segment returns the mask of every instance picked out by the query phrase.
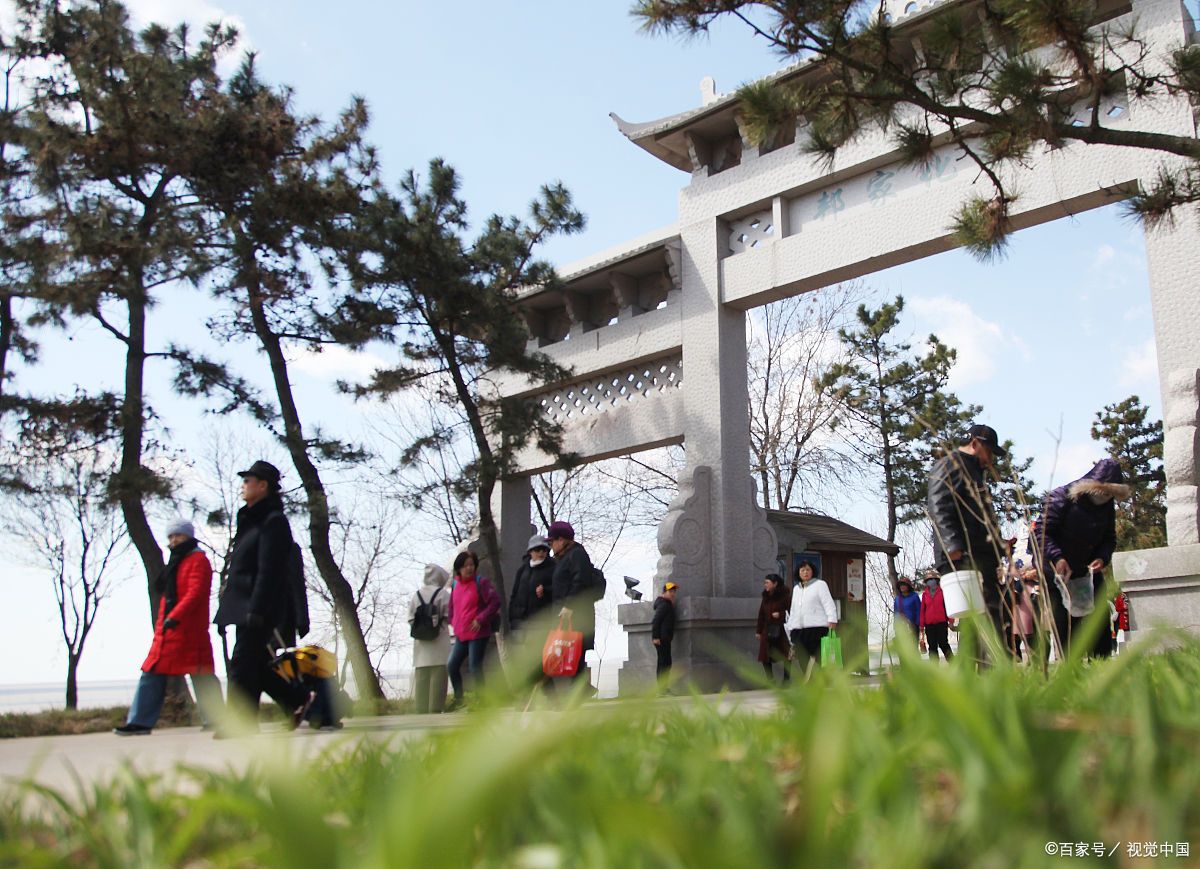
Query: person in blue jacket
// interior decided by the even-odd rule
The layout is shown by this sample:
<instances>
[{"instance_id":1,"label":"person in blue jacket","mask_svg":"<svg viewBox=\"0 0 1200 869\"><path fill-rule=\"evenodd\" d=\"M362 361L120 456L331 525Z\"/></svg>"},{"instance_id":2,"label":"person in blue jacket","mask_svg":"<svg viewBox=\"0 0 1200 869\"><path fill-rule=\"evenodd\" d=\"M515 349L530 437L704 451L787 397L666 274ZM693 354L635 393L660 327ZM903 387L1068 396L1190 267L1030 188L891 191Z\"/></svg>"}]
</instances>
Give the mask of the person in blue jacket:
<instances>
[{"instance_id":1,"label":"person in blue jacket","mask_svg":"<svg viewBox=\"0 0 1200 869\"><path fill-rule=\"evenodd\" d=\"M894 598L893 610L897 627L897 635L901 625L909 629L915 642L918 635L918 625L920 618L920 596L914 591L911 581L905 577L901 577L897 583L898 594Z\"/></svg>"}]
</instances>

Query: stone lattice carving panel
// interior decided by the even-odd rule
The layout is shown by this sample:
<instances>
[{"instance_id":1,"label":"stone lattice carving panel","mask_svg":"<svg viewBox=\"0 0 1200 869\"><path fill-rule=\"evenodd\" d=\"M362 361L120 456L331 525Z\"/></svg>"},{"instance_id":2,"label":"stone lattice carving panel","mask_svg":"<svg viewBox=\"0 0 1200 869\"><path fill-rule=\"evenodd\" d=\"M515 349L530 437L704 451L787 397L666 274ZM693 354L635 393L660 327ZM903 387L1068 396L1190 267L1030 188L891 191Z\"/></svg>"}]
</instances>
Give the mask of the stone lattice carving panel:
<instances>
[{"instance_id":1,"label":"stone lattice carving panel","mask_svg":"<svg viewBox=\"0 0 1200 869\"><path fill-rule=\"evenodd\" d=\"M1110 127L1126 123L1128 116L1128 94L1124 91L1120 91L1108 96L1103 97L1099 105L1100 125L1104 127ZM1091 125L1092 115L1091 100L1081 100L1072 107L1073 112L1071 122L1072 126L1081 127Z\"/></svg>"},{"instance_id":2,"label":"stone lattice carving panel","mask_svg":"<svg viewBox=\"0 0 1200 869\"><path fill-rule=\"evenodd\" d=\"M729 245L730 252L736 254L748 249L754 248L775 239L776 235L771 211L764 211L732 222L730 226Z\"/></svg>"},{"instance_id":3,"label":"stone lattice carving panel","mask_svg":"<svg viewBox=\"0 0 1200 869\"><path fill-rule=\"evenodd\" d=\"M537 399L546 414L556 421L564 423L593 414L610 411L627 403L678 388L682 385L682 356L677 356L653 361L575 383L544 394Z\"/></svg>"}]
</instances>

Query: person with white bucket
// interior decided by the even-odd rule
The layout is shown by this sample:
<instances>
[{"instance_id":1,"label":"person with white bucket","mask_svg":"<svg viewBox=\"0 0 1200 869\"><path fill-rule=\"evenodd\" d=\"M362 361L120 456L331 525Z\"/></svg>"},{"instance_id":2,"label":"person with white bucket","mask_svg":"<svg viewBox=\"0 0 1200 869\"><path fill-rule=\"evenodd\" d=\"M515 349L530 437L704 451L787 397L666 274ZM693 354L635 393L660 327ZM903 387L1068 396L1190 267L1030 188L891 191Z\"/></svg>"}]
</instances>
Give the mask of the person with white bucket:
<instances>
[{"instance_id":1,"label":"person with white bucket","mask_svg":"<svg viewBox=\"0 0 1200 869\"><path fill-rule=\"evenodd\" d=\"M1047 494L1041 521L1037 523L1031 544L1040 550L1042 568L1050 598L1061 657L1069 650L1071 638L1096 605L1108 606L1103 591L1103 570L1110 562L1116 546L1115 520L1116 516L1115 499L1127 498L1131 490L1117 461L1111 458L1104 458L1082 477ZM1106 657L1111 653L1111 636L1103 629L1092 653Z\"/></svg>"},{"instance_id":2,"label":"person with white bucket","mask_svg":"<svg viewBox=\"0 0 1200 869\"><path fill-rule=\"evenodd\" d=\"M950 451L933 465L929 478L927 508L932 525L936 569L940 575L947 616L951 618L967 617L986 611L998 635L1004 635L998 572L1004 544L984 477L984 471L992 465L995 457L1007 456L994 428L976 423L963 435L959 447Z\"/></svg>"}]
</instances>

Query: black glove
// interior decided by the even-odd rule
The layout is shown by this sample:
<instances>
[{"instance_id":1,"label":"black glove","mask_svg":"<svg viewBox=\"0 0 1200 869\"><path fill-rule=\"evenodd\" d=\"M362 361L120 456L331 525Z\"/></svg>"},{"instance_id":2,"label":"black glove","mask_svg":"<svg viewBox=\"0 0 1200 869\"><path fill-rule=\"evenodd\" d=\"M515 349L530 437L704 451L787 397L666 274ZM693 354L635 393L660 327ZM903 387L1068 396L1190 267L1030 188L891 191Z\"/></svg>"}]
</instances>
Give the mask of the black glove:
<instances>
[{"instance_id":1,"label":"black glove","mask_svg":"<svg viewBox=\"0 0 1200 869\"><path fill-rule=\"evenodd\" d=\"M180 622L176 618L167 617L163 623L163 627L164 631L170 630L178 626Z\"/></svg>"},{"instance_id":2,"label":"black glove","mask_svg":"<svg viewBox=\"0 0 1200 869\"><path fill-rule=\"evenodd\" d=\"M265 623L262 615L255 613L249 613L246 617L246 628L261 628Z\"/></svg>"}]
</instances>

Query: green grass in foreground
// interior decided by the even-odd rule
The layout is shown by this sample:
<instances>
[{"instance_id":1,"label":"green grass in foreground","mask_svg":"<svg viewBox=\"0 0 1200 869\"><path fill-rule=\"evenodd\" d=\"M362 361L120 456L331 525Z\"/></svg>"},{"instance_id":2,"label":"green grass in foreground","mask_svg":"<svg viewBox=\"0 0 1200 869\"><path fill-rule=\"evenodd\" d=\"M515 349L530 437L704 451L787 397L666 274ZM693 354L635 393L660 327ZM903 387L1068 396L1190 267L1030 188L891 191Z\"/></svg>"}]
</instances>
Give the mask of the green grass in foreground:
<instances>
[{"instance_id":1,"label":"green grass in foreground","mask_svg":"<svg viewBox=\"0 0 1200 869\"><path fill-rule=\"evenodd\" d=\"M30 866L158 866L403 867L412 866L911 867L1123 865L1127 842L1185 842L1200 849L1200 764L1194 759L1200 733L1200 644L1188 644L1160 654L1129 652L1110 662L1062 664L1049 677L1003 664L979 676L961 656L952 667L935 668L905 652L905 665L877 690L863 690L841 673L821 674L811 683L780 694L778 711L766 714L720 713L704 702L685 709L623 702L524 716L474 713L468 727L393 746L371 739L339 741L314 763L240 773L181 768L168 777L123 775L64 794L29 786L7 789L0 805L0 862ZM1047 857L1048 842L1122 844L1115 859ZM1161 857L1153 865L1197 865L1194 858Z\"/></svg>"}]
</instances>

